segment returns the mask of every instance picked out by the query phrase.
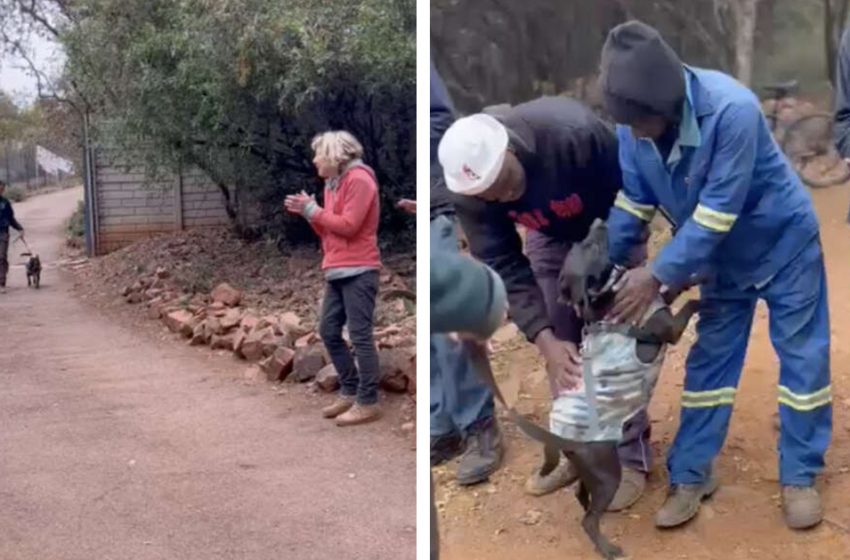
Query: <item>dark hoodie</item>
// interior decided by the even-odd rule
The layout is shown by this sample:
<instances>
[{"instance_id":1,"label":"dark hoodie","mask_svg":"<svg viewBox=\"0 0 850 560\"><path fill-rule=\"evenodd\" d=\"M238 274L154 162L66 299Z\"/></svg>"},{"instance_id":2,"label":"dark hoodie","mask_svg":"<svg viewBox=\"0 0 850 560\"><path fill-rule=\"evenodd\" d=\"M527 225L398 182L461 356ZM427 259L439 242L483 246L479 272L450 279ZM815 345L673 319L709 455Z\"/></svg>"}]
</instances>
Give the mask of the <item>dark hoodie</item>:
<instances>
[{"instance_id":1,"label":"dark hoodie","mask_svg":"<svg viewBox=\"0 0 850 560\"><path fill-rule=\"evenodd\" d=\"M565 97L543 97L494 114L508 129L512 146L525 171L526 189L520 200L508 203L487 202L472 196L452 195L462 227L469 240L471 252L497 272L504 282L508 291L511 317L530 341L542 330L551 326L544 300L522 246L516 227L520 224L555 239L576 243L585 238L594 219L606 219L622 183L616 138L609 126L587 107L575 100Z\"/></svg>"},{"instance_id":2,"label":"dark hoodie","mask_svg":"<svg viewBox=\"0 0 850 560\"><path fill-rule=\"evenodd\" d=\"M441 215L454 215L454 209L443 176L443 172L437 157L438 146L445 132L454 121L454 110L447 90L441 77L437 71L432 59L430 69L430 174L431 179L430 196L430 211L432 220Z\"/></svg>"},{"instance_id":3,"label":"dark hoodie","mask_svg":"<svg viewBox=\"0 0 850 560\"><path fill-rule=\"evenodd\" d=\"M15 218L11 202L3 196L0 196L0 233L8 233L9 227L11 227L19 231L23 231L23 227L19 224Z\"/></svg>"}]
</instances>

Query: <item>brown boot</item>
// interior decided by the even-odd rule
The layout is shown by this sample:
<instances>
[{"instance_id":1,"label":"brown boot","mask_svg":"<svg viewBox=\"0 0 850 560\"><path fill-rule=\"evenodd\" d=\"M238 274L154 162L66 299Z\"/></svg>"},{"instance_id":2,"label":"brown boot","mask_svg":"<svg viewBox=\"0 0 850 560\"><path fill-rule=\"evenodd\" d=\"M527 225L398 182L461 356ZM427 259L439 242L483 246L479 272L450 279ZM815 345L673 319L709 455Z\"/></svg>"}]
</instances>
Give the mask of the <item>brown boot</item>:
<instances>
[{"instance_id":1,"label":"brown boot","mask_svg":"<svg viewBox=\"0 0 850 560\"><path fill-rule=\"evenodd\" d=\"M323 417L330 419L335 418L349 410L354 405L355 399L354 397L350 397L339 395L332 404L323 408L322 413Z\"/></svg>"},{"instance_id":2,"label":"brown boot","mask_svg":"<svg viewBox=\"0 0 850 560\"><path fill-rule=\"evenodd\" d=\"M569 460L562 456L559 464L551 473L542 477L537 469L527 481L525 485L525 492L530 495L535 496L541 496L552 493L562 488L570 485L578 479L578 472Z\"/></svg>"},{"instance_id":3,"label":"brown boot","mask_svg":"<svg viewBox=\"0 0 850 560\"><path fill-rule=\"evenodd\" d=\"M336 424L341 427L357 425L366 423L377 420L380 416L380 410L378 404L370 405L364 405L356 403L350 409L336 418Z\"/></svg>"},{"instance_id":4,"label":"brown boot","mask_svg":"<svg viewBox=\"0 0 850 560\"><path fill-rule=\"evenodd\" d=\"M823 519L823 508L818 491L813 487L782 486L782 501L786 524L793 529L806 529L819 524Z\"/></svg>"},{"instance_id":5,"label":"brown boot","mask_svg":"<svg viewBox=\"0 0 850 560\"><path fill-rule=\"evenodd\" d=\"M645 490L647 474L630 468L623 468L621 481L617 491L612 501L606 511L613 512L621 511L630 507L637 502Z\"/></svg>"}]
</instances>

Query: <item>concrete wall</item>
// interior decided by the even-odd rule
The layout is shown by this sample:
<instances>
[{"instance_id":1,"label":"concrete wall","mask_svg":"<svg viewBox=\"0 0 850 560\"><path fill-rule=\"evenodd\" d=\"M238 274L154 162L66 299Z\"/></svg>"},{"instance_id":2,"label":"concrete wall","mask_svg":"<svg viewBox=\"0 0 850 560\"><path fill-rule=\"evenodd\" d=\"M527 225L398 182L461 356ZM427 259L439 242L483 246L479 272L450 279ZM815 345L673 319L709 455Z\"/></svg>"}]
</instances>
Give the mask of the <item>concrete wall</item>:
<instances>
[{"instance_id":1,"label":"concrete wall","mask_svg":"<svg viewBox=\"0 0 850 560\"><path fill-rule=\"evenodd\" d=\"M229 223L225 210L220 190L199 170L185 170L179 175L175 174L156 181L147 180L141 169L124 163L115 155L99 148L95 156L96 232L96 244L97 254L104 254L153 235L177 231L188 228L199 228L225 225Z\"/></svg>"}]
</instances>

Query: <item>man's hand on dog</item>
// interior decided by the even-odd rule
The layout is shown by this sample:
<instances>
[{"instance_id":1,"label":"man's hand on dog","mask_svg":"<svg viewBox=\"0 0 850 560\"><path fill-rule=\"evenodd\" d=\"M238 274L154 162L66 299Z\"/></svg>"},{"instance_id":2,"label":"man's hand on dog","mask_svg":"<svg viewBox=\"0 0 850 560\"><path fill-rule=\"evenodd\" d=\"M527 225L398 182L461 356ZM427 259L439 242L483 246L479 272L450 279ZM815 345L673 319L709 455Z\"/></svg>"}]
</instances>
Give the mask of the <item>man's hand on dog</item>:
<instances>
[{"instance_id":1,"label":"man's hand on dog","mask_svg":"<svg viewBox=\"0 0 850 560\"><path fill-rule=\"evenodd\" d=\"M614 305L606 319L617 323L628 323L635 324L640 321L659 292L662 284L659 280L654 277L649 267L644 266L628 270L614 287L616 293Z\"/></svg>"},{"instance_id":2,"label":"man's hand on dog","mask_svg":"<svg viewBox=\"0 0 850 560\"><path fill-rule=\"evenodd\" d=\"M563 392L572 390L579 386L582 376L581 356L577 345L572 342L557 339L551 329L546 329L537 336L535 342L546 362L547 372L553 397L556 397Z\"/></svg>"}]
</instances>

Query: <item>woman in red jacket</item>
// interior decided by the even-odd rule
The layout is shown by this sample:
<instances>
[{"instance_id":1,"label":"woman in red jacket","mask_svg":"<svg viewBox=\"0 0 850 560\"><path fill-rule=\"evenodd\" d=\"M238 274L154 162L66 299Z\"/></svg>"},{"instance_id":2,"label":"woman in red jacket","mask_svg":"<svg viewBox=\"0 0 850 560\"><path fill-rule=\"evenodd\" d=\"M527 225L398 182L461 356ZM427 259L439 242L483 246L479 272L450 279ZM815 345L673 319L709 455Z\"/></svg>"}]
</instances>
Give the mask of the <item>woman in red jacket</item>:
<instances>
[{"instance_id":1,"label":"woman in red jacket","mask_svg":"<svg viewBox=\"0 0 850 560\"><path fill-rule=\"evenodd\" d=\"M341 387L337 400L322 411L325 418L335 418L339 427L375 421L380 415L378 404L379 360L373 336L374 309L379 283L380 255L377 242L377 232L380 212L377 180L374 171L362 162L363 147L349 132L331 131L316 136L311 144L315 155L313 161L319 176L325 180L324 207L318 205L315 198L303 192L286 197L285 209L305 217L320 237L324 256L322 266L327 281L320 326L320 334L339 376ZM356 363L342 336L343 325L347 324L357 358Z\"/></svg>"}]
</instances>

